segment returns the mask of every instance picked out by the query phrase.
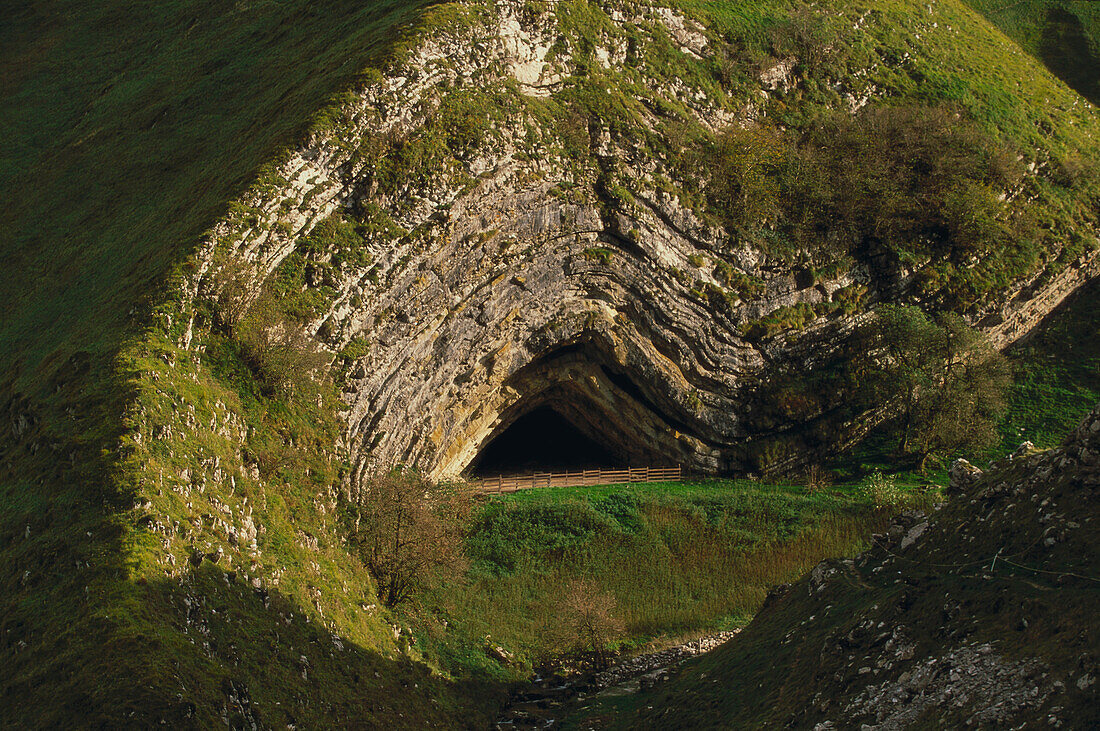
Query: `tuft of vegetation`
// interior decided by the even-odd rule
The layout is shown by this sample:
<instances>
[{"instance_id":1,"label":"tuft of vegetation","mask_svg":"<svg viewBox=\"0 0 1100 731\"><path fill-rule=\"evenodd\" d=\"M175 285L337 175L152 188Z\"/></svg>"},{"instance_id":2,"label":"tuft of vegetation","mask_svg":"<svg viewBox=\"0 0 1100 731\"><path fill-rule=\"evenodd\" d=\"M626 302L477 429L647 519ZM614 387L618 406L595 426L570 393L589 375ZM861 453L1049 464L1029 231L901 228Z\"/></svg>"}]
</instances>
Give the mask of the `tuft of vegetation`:
<instances>
[{"instance_id":1,"label":"tuft of vegetation","mask_svg":"<svg viewBox=\"0 0 1100 731\"><path fill-rule=\"evenodd\" d=\"M883 474L880 470L875 470L858 485L858 491L878 509L889 508L895 508L904 503L906 496L897 486L894 478Z\"/></svg>"},{"instance_id":2,"label":"tuft of vegetation","mask_svg":"<svg viewBox=\"0 0 1100 731\"><path fill-rule=\"evenodd\" d=\"M781 307L762 318L747 324L743 328L743 334L746 339L756 341L773 336L781 332L800 330L816 319L817 314L813 305L806 303L798 303L794 305Z\"/></svg>"},{"instance_id":3,"label":"tuft of vegetation","mask_svg":"<svg viewBox=\"0 0 1100 731\"><path fill-rule=\"evenodd\" d=\"M583 252L584 258L588 261L597 263L604 266L610 265L616 252L611 249L603 247L589 247Z\"/></svg>"},{"instance_id":4,"label":"tuft of vegetation","mask_svg":"<svg viewBox=\"0 0 1100 731\"><path fill-rule=\"evenodd\" d=\"M726 262L718 261L715 266L713 274L723 285L735 293L739 299L748 301L757 298L763 293L764 287L762 280L758 278L735 269Z\"/></svg>"}]
</instances>

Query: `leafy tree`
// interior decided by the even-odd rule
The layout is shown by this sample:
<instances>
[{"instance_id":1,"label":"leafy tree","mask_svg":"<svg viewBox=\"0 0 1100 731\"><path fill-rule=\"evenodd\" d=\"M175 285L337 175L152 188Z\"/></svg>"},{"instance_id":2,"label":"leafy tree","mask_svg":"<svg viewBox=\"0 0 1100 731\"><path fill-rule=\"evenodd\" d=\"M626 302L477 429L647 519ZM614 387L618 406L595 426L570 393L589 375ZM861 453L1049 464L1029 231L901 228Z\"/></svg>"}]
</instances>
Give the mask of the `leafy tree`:
<instances>
[{"instance_id":1,"label":"leafy tree","mask_svg":"<svg viewBox=\"0 0 1100 731\"><path fill-rule=\"evenodd\" d=\"M394 606L410 599L437 576L460 573L465 567L464 536L470 504L463 492L429 482L410 470L397 469L368 481L359 504L352 509L353 523L349 539L357 547L375 583L380 601L387 606Z\"/></svg>"},{"instance_id":2,"label":"leafy tree","mask_svg":"<svg viewBox=\"0 0 1100 731\"><path fill-rule=\"evenodd\" d=\"M865 398L879 404L886 402L897 407L898 418L896 423L899 453L914 460L923 471L930 457L947 455L961 449L977 449L992 443L997 439L996 424L1006 406L1005 395L1011 376L1006 359L992 347L984 336L971 328L958 316L946 314L934 320L918 308L910 306L887 305L878 309L861 333L864 354L857 363Z\"/></svg>"}]
</instances>

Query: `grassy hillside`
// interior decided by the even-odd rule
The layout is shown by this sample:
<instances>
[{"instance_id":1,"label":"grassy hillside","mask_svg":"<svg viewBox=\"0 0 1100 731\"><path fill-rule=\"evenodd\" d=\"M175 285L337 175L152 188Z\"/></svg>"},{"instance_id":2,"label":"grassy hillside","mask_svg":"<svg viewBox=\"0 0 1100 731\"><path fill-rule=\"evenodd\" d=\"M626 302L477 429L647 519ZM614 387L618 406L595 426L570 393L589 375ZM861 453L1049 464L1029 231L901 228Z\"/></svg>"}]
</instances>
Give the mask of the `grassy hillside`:
<instances>
[{"instance_id":1,"label":"grassy hillside","mask_svg":"<svg viewBox=\"0 0 1100 731\"><path fill-rule=\"evenodd\" d=\"M1032 337L1009 351L1016 377L1010 392L1009 410L1001 426L1003 439L999 452L1009 451L1027 439L1043 449L1057 446L1069 431L1068 427L1077 423L1100 399L1100 297L1100 283L1094 282L1080 291L1048 318Z\"/></svg>"},{"instance_id":2,"label":"grassy hillside","mask_svg":"<svg viewBox=\"0 0 1100 731\"><path fill-rule=\"evenodd\" d=\"M0 91L4 98L0 120L7 146L0 167L0 195L6 203L0 215L0 342L4 342L0 371L8 378L17 370L20 384L38 383L76 350L107 358L116 349L135 306L156 302L168 272L280 148L296 140L331 94L389 51L399 27L409 22L428 0L247 3L178 0L158 4L37 2L6 9L0 36Z\"/></svg>"},{"instance_id":3,"label":"grassy hillside","mask_svg":"<svg viewBox=\"0 0 1100 731\"><path fill-rule=\"evenodd\" d=\"M1051 71L1095 104L1100 104L1100 6L1088 0L1026 0L1020 3L1007 0L967 0L971 5L980 11L1028 52L1042 60Z\"/></svg>"},{"instance_id":4,"label":"grassy hillside","mask_svg":"<svg viewBox=\"0 0 1100 731\"><path fill-rule=\"evenodd\" d=\"M222 718L255 717L270 723L361 717L372 707L379 720L416 708L426 719L434 706L415 693L380 701L370 688L403 687L423 673L377 653L394 653L393 640L378 617L360 619L365 647L335 659L331 632L314 623L276 589L226 581L226 571L198 564L186 582L141 574L134 532L142 502L134 500L150 464L119 444L129 424L123 416L140 397L148 369L119 353L143 336L151 309L164 298L168 276L265 163L302 135L330 95L387 54L426 2L230 4L202 1L154 3L38 3L5 7L0 37L0 125L6 144L0 176L0 401L5 429L0 466L0 635L5 671L0 691L5 725L152 724L159 720L209 727ZM228 677L239 663L251 663L272 684L249 691ZM212 390L172 391L171 410L204 405ZM291 698L328 697L302 715ZM304 509L294 519L308 529L311 520ZM210 628L211 617L230 618L230 624ZM273 663L280 646L288 656ZM346 681L348 672L367 685ZM276 547L286 536L269 536Z\"/></svg>"},{"instance_id":5,"label":"grassy hillside","mask_svg":"<svg viewBox=\"0 0 1100 731\"><path fill-rule=\"evenodd\" d=\"M861 484L810 490L804 487L728 480L707 480L653 485L539 489L489 499L472 518L466 548L470 561L465 580L438 586L402 612L426 656L456 674L498 674L502 670L486 658L486 636L512 656L511 673L548 663L558 656L616 647L631 648L652 640L743 625L757 609L772 585L797 578L823 556L852 555L865 547L867 535L886 526L891 513L908 505L930 506L937 496L909 484L876 506L874 493ZM580 594L586 605L605 606L609 625L596 643L569 628L580 608L570 603L571 592Z\"/></svg>"}]
</instances>

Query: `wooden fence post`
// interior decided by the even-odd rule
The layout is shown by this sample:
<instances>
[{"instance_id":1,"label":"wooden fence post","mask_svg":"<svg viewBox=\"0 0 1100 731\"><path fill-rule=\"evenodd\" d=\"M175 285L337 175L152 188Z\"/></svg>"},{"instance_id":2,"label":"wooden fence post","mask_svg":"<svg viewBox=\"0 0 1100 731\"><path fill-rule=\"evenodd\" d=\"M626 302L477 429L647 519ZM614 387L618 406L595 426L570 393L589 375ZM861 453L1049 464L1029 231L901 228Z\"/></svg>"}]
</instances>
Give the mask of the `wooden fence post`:
<instances>
[{"instance_id":1,"label":"wooden fence post","mask_svg":"<svg viewBox=\"0 0 1100 731\"><path fill-rule=\"evenodd\" d=\"M588 487L606 484L618 484L647 483L655 481L678 481L684 478L683 466L679 464L674 467L630 467L618 469L608 469L600 468L558 472L550 471L533 471L527 474L507 476L501 474L494 477L479 479L471 483L474 489L484 493L502 494L543 487Z\"/></svg>"}]
</instances>

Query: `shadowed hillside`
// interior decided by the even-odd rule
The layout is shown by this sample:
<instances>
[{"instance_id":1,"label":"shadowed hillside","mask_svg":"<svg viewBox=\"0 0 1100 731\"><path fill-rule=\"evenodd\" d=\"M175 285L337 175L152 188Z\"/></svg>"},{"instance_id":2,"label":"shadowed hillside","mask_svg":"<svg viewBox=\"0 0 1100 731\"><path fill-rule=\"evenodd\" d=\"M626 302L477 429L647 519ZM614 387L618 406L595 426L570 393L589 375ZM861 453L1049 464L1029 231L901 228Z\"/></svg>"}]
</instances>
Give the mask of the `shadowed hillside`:
<instances>
[{"instance_id":1,"label":"shadowed hillside","mask_svg":"<svg viewBox=\"0 0 1100 731\"><path fill-rule=\"evenodd\" d=\"M775 589L746 632L686 670L656 697L646 698L636 724L649 728L757 727L762 725L837 728L869 723L886 728L977 725L985 727L1033 724L1087 728L1100 721L1096 682L1100 644L1094 621L1100 586L1096 570L1100 556L1091 527L1100 516L1100 409L1094 410L1061 448L1037 453L1025 449L991 466L984 475L963 467L953 470L952 499L932 516L903 515L888 533L874 537L874 548L854 560L824 562L798 582Z\"/></svg>"},{"instance_id":2,"label":"shadowed hillside","mask_svg":"<svg viewBox=\"0 0 1100 731\"><path fill-rule=\"evenodd\" d=\"M1049 69L1094 104L1100 104L1100 8L1097 3L1086 0L1026 0L1022 2L1007 0L967 0L973 6L981 11L1026 50L1042 60Z\"/></svg>"},{"instance_id":3,"label":"shadowed hillside","mask_svg":"<svg viewBox=\"0 0 1100 731\"><path fill-rule=\"evenodd\" d=\"M217 672L195 670L195 646L175 633L157 637L155 627L174 627L192 604L179 584L135 584L131 573L133 482L120 478L118 441L126 426L123 414L136 391L116 359L126 340L142 333L173 269L271 157L305 134L332 94L387 55L426 2L232 3L194 1L137 4L115 2L6 4L0 31L0 126L5 142L0 172L0 404L5 432L0 448L1 649L5 671L0 687L3 722L40 726L131 722L143 725L162 719L208 726L221 716L238 720L250 698ZM226 611L262 624L286 602L244 584L229 591L216 611ZM372 679L383 667L387 683L406 684L400 669L376 653L387 642L374 640L328 667ZM222 632L214 645L251 647L256 664L267 664L273 647L252 630L234 640ZM288 647L332 642L329 632L305 624L280 631ZM287 659L279 689L306 682L296 653ZM344 680L359 718L375 700ZM335 720L340 703L313 711ZM326 662L313 658L312 674L324 676ZM227 700L225 706L201 699L208 693ZM269 710L252 717L277 722ZM201 585L207 572L196 570L193 581Z\"/></svg>"}]
</instances>

